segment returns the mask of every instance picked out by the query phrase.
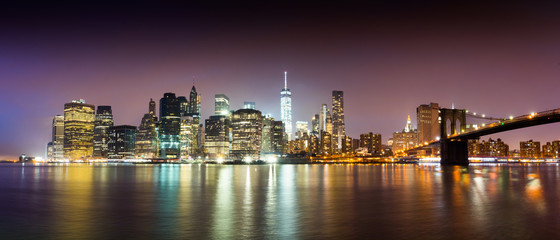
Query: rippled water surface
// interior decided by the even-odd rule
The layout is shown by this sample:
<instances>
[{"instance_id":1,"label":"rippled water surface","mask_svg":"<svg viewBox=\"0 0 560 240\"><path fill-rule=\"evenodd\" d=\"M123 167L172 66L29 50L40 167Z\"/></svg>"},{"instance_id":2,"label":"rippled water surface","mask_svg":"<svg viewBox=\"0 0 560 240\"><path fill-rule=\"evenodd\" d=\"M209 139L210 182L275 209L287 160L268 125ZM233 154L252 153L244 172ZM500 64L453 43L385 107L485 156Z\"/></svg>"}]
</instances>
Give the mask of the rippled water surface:
<instances>
[{"instance_id":1,"label":"rippled water surface","mask_svg":"<svg viewBox=\"0 0 560 240\"><path fill-rule=\"evenodd\" d=\"M0 239L312 239L560 239L560 166L556 164L524 165L472 165L468 168L456 167L443 168L438 165L166 165L32 165L0 164Z\"/></svg>"}]
</instances>

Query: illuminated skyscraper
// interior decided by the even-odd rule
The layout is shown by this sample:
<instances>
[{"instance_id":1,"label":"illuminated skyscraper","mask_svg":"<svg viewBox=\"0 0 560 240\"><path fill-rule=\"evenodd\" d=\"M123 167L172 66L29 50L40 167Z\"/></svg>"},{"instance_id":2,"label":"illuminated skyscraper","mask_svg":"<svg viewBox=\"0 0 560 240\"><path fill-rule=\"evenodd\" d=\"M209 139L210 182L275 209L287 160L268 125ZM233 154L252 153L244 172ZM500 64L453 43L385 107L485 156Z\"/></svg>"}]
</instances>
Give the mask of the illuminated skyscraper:
<instances>
[{"instance_id":1,"label":"illuminated skyscraper","mask_svg":"<svg viewBox=\"0 0 560 240\"><path fill-rule=\"evenodd\" d=\"M215 115L224 116L225 116L229 115L230 111L229 98L224 94L216 94L215 97Z\"/></svg>"},{"instance_id":2,"label":"illuminated skyscraper","mask_svg":"<svg viewBox=\"0 0 560 240\"><path fill-rule=\"evenodd\" d=\"M153 158L157 156L157 135L156 128L157 118L155 114L155 102L150 98L149 109L148 114L144 114L136 135L135 148L135 155L140 158Z\"/></svg>"},{"instance_id":3,"label":"illuminated skyscraper","mask_svg":"<svg viewBox=\"0 0 560 240\"><path fill-rule=\"evenodd\" d=\"M308 134L309 136L309 129L308 125L309 125L307 121L297 121L296 124L296 138L302 138L304 134Z\"/></svg>"},{"instance_id":4,"label":"illuminated skyscraper","mask_svg":"<svg viewBox=\"0 0 560 240\"><path fill-rule=\"evenodd\" d=\"M274 118L273 118L269 116L264 116L262 122L263 122L262 131L262 152L267 153L272 152L272 130L273 126L272 122L274 122Z\"/></svg>"},{"instance_id":5,"label":"illuminated skyscraper","mask_svg":"<svg viewBox=\"0 0 560 240\"><path fill-rule=\"evenodd\" d=\"M198 119L196 119L191 116L182 116L180 122L180 155L182 159L194 158L194 157L199 150L199 146L202 144L199 139L200 139L199 135L200 135Z\"/></svg>"},{"instance_id":6,"label":"illuminated skyscraper","mask_svg":"<svg viewBox=\"0 0 560 240\"><path fill-rule=\"evenodd\" d=\"M330 112L330 111L327 110L326 119L326 132L327 132L332 135L333 131L333 127L332 116Z\"/></svg>"},{"instance_id":7,"label":"illuminated skyscraper","mask_svg":"<svg viewBox=\"0 0 560 240\"><path fill-rule=\"evenodd\" d=\"M58 115L53 118L52 129L52 160L60 160L64 158L64 116Z\"/></svg>"},{"instance_id":8,"label":"illuminated skyscraper","mask_svg":"<svg viewBox=\"0 0 560 240\"><path fill-rule=\"evenodd\" d=\"M185 96L179 96L177 98L179 102L180 116L184 116L188 115L189 103L189 102Z\"/></svg>"},{"instance_id":9,"label":"illuminated skyscraper","mask_svg":"<svg viewBox=\"0 0 560 240\"><path fill-rule=\"evenodd\" d=\"M312 128L311 135L319 136L320 130L320 118L319 114L315 114L312 119Z\"/></svg>"},{"instance_id":10,"label":"illuminated skyscraper","mask_svg":"<svg viewBox=\"0 0 560 240\"><path fill-rule=\"evenodd\" d=\"M327 115L328 109L326 104L322 104L321 107L319 122L320 125L318 126L320 127L319 132L327 131L326 125L327 123Z\"/></svg>"},{"instance_id":11,"label":"illuminated skyscraper","mask_svg":"<svg viewBox=\"0 0 560 240\"><path fill-rule=\"evenodd\" d=\"M247 109L241 109L236 111L232 115L231 122L233 134L233 137L230 154L231 158L240 160L250 156L253 159L257 158L262 146L262 134L263 118L261 112L257 110Z\"/></svg>"},{"instance_id":12,"label":"illuminated skyscraper","mask_svg":"<svg viewBox=\"0 0 560 240\"><path fill-rule=\"evenodd\" d=\"M320 154L323 155L331 155L332 153L332 136L329 132L323 131L321 132L320 149Z\"/></svg>"},{"instance_id":13,"label":"illuminated skyscraper","mask_svg":"<svg viewBox=\"0 0 560 240\"><path fill-rule=\"evenodd\" d=\"M288 138L287 140L291 140L292 138L292 104L291 93L289 89L287 87L287 73L285 70L285 83L284 87L281 92L281 120L284 124L284 129L286 134Z\"/></svg>"},{"instance_id":14,"label":"illuminated skyscraper","mask_svg":"<svg viewBox=\"0 0 560 240\"><path fill-rule=\"evenodd\" d=\"M197 93L194 83L190 93L189 109L188 110L189 115L196 119L200 120L200 109L201 107L200 94Z\"/></svg>"},{"instance_id":15,"label":"illuminated skyscraper","mask_svg":"<svg viewBox=\"0 0 560 240\"><path fill-rule=\"evenodd\" d=\"M93 105L85 104L84 99L79 101L73 101L64 105L64 157L71 160L81 159L83 160L92 156L93 154L93 143L95 112L95 106Z\"/></svg>"},{"instance_id":16,"label":"illuminated skyscraper","mask_svg":"<svg viewBox=\"0 0 560 240\"><path fill-rule=\"evenodd\" d=\"M229 139L229 121L227 117L222 115L217 115L215 116L211 116L210 118L205 120L205 141L204 145L207 152L210 157L214 159L221 157L226 158L229 153L230 144ZM220 113L224 113L221 110Z\"/></svg>"},{"instance_id":17,"label":"illuminated skyscraper","mask_svg":"<svg viewBox=\"0 0 560 240\"><path fill-rule=\"evenodd\" d=\"M108 129L114 125L114 123L111 106L98 106L97 111L95 116L94 129L94 134L93 157L96 158L108 158L108 150L109 134Z\"/></svg>"},{"instance_id":18,"label":"illuminated skyscraper","mask_svg":"<svg viewBox=\"0 0 560 240\"><path fill-rule=\"evenodd\" d=\"M402 154L402 150L403 151L412 147L413 147L418 144L418 137L417 130L413 128L411 121L410 116L408 116L407 123L403 131L401 132L397 132L393 133L392 153L396 154Z\"/></svg>"},{"instance_id":19,"label":"illuminated skyscraper","mask_svg":"<svg viewBox=\"0 0 560 240\"><path fill-rule=\"evenodd\" d=\"M180 104L179 100L174 93L165 93L163 98L161 98L160 103L160 111L159 134L159 156L163 158L179 158L180 152L179 153L180 145L179 141L180 127Z\"/></svg>"},{"instance_id":20,"label":"illuminated skyscraper","mask_svg":"<svg viewBox=\"0 0 560 240\"><path fill-rule=\"evenodd\" d=\"M243 107L243 109L249 109L256 110L256 103L254 102L245 101Z\"/></svg>"},{"instance_id":21,"label":"illuminated skyscraper","mask_svg":"<svg viewBox=\"0 0 560 240\"><path fill-rule=\"evenodd\" d=\"M429 142L437 139L440 135L439 112L439 107L437 103L431 103L428 105L420 105L417 109L417 120L418 138L418 142L421 143Z\"/></svg>"},{"instance_id":22,"label":"illuminated skyscraper","mask_svg":"<svg viewBox=\"0 0 560 240\"><path fill-rule=\"evenodd\" d=\"M136 134L137 130L135 126L124 125L115 126L109 127L107 131L109 136L108 147L108 157L112 159L116 159L133 158L135 153L135 144Z\"/></svg>"},{"instance_id":23,"label":"illuminated skyscraper","mask_svg":"<svg viewBox=\"0 0 560 240\"><path fill-rule=\"evenodd\" d=\"M284 149L284 137L283 139L284 134L283 125L282 121L276 121L271 117L263 117L262 136L262 153L273 153L282 154Z\"/></svg>"},{"instance_id":24,"label":"illuminated skyscraper","mask_svg":"<svg viewBox=\"0 0 560 240\"><path fill-rule=\"evenodd\" d=\"M156 116L156 105L155 101L152 100L154 99L150 99L149 106L149 110L148 114L155 116Z\"/></svg>"},{"instance_id":25,"label":"illuminated skyscraper","mask_svg":"<svg viewBox=\"0 0 560 240\"><path fill-rule=\"evenodd\" d=\"M343 147L343 143L345 139L345 131L344 110L343 91L332 91L332 113L333 133L332 131L333 138L334 152L341 152Z\"/></svg>"}]
</instances>

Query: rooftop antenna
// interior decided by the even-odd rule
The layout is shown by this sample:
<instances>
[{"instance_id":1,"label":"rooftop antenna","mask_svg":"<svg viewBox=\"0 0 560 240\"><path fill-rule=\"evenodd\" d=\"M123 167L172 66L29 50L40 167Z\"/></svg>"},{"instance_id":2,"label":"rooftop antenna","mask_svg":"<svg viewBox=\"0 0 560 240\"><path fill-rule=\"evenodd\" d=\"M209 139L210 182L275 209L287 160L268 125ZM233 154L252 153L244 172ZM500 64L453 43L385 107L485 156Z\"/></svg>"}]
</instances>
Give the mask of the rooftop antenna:
<instances>
[{"instance_id":1,"label":"rooftop antenna","mask_svg":"<svg viewBox=\"0 0 560 240\"><path fill-rule=\"evenodd\" d=\"M287 89L287 71L285 71L285 85L284 89Z\"/></svg>"}]
</instances>

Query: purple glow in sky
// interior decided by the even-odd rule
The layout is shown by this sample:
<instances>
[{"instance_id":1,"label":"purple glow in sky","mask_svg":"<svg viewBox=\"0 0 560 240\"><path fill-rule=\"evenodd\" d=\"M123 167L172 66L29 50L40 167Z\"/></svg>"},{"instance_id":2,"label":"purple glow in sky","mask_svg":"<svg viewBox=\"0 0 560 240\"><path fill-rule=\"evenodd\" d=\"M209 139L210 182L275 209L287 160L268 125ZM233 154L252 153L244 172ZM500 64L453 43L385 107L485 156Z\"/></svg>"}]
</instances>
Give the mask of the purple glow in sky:
<instances>
[{"instance_id":1,"label":"purple glow in sky","mask_svg":"<svg viewBox=\"0 0 560 240\"><path fill-rule=\"evenodd\" d=\"M46 144L50 141L52 116L63 113L63 104L75 99L85 99L90 105L112 105L116 124L138 125L148 106L149 99L159 100L166 91L188 96L194 75L197 89L202 95L202 114L204 119L214 113L214 94L226 94L231 100L232 109L241 108L244 101L255 101L258 109L279 119L283 71L288 70L288 85L293 95L293 121L310 121L323 103L331 104L331 90L344 90L347 132L352 138L366 132L382 133L384 143L394 131L403 130L408 114L415 122L416 106L436 102L445 107L464 108L487 115L509 117L560 107L557 93L560 86L560 20L558 4L505 2L491 4L482 2L452 3L445 1L388 1L374 4L353 3L316 5L289 3L273 6L261 4L154 4L146 2L131 4L59 4L53 3L4 5L0 10L0 159L11 159L22 153L39 156L44 155ZM490 137L501 137L512 149L519 148L518 141L532 139L544 142L560 138L560 124L553 124L499 134Z\"/></svg>"}]
</instances>

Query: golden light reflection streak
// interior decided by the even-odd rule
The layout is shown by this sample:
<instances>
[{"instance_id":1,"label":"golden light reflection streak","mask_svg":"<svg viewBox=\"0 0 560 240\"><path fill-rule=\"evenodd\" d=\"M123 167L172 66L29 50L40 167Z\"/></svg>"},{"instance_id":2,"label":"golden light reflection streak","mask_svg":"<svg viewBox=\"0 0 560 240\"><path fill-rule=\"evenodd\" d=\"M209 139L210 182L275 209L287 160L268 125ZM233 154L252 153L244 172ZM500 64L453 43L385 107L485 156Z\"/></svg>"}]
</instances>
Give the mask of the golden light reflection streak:
<instances>
[{"instance_id":1,"label":"golden light reflection streak","mask_svg":"<svg viewBox=\"0 0 560 240\"><path fill-rule=\"evenodd\" d=\"M94 192L92 187L93 183L93 169L91 166L71 165L63 168L67 176L58 179L56 189L61 190L59 194L54 195L57 199L53 200L57 204L53 227L53 231L57 232L54 236L62 236L70 238L80 236L94 236L98 229L92 229L93 224L90 223L91 216L95 214L92 210ZM55 172L54 175L60 175Z\"/></svg>"},{"instance_id":2,"label":"golden light reflection streak","mask_svg":"<svg viewBox=\"0 0 560 240\"><path fill-rule=\"evenodd\" d=\"M229 239L234 230L233 211L234 206L233 188L233 171L234 166L220 166L219 173L216 179L218 183L215 195L215 204L213 216L212 231L211 229L212 239Z\"/></svg>"},{"instance_id":3,"label":"golden light reflection streak","mask_svg":"<svg viewBox=\"0 0 560 240\"><path fill-rule=\"evenodd\" d=\"M534 206L536 207L536 209L540 215L545 215L547 211L546 206L544 199L542 186L540 181L540 177L539 174L528 174L527 179L527 183L525 187L525 192L527 200Z\"/></svg>"}]
</instances>

